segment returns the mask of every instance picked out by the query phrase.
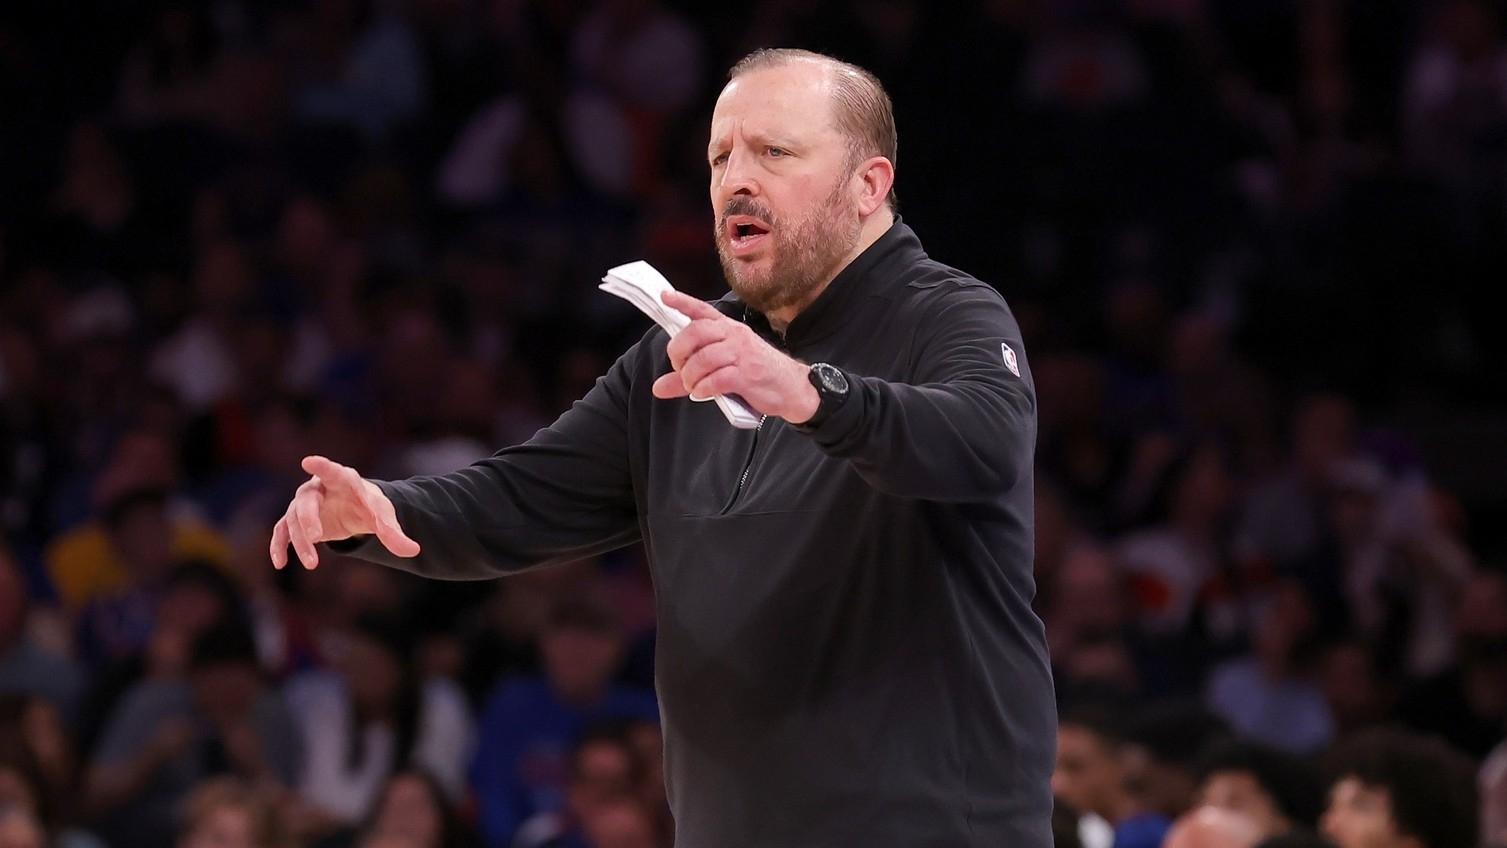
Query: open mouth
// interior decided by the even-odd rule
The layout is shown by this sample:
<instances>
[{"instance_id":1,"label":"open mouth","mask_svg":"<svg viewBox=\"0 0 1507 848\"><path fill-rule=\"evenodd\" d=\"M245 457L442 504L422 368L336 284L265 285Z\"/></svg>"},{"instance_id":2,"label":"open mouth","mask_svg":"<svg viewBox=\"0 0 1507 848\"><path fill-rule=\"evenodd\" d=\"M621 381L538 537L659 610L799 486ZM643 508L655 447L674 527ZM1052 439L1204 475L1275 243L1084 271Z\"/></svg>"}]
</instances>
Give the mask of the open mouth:
<instances>
[{"instance_id":1,"label":"open mouth","mask_svg":"<svg viewBox=\"0 0 1507 848\"><path fill-rule=\"evenodd\" d=\"M729 243L735 254L740 254L751 250L764 241L771 234L769 225L755 218L740 215L729 217L726 222Z\"/></svg>"}]
</instances>

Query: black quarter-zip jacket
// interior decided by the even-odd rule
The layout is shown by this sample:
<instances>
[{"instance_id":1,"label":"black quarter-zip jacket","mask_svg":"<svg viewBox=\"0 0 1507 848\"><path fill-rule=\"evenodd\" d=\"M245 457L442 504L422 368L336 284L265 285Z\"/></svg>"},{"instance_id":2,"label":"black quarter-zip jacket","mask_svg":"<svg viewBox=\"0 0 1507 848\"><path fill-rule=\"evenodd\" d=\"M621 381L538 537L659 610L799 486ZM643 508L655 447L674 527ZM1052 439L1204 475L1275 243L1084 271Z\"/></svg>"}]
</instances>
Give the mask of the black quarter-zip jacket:
<instances>
[{"instance_id":1,"label":"black quarter-zip jacket","mask_svg":"<svg viewBox=\"0 0 1507 848\"><path fill-rule=\"evenodd\" d=\"M1056 708L1041 622L1033 613L1033 460L1036 432L1036 398L1017 323L997 290L929 258L912 230L898 220L791 323L783 340L731 295L715 304L803 362L830 362L849 375L850 399L811 433L768 417L756 432L732 428L714 404L653 398L650 385L669 370L666 333L655 327L617 361L585 397L527 442L448 475L377 483L395 504L399 523L424 549L415 559L394 558L369 537L338 547L363 558L440 579L479 579L586 556L643 540L651 567L657 610L656 684L664 726L666 779L679 848L765 847L1048 848Z\"/></svg>"}]
</instances>

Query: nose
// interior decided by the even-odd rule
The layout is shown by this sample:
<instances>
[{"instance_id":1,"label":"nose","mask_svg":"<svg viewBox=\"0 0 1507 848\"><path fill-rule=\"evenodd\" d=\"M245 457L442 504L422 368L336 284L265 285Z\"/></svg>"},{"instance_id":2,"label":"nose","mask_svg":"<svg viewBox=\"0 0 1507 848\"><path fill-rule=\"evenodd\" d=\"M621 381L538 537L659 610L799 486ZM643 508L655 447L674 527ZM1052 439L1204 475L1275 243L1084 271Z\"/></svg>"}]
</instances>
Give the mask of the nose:
<instances>
[{"instance_id":1,"label":"nose","mask_svg":"<svg viewBox=\"0 0 1507 848\"><path fill-rule=\"evenodd\" d=\"M724 164L717 182L718 193L724 199L739 194L753 196L758 195L758 184L753 173L751 157L738 150L733 150Z\"/></svg>"}]
</instances>

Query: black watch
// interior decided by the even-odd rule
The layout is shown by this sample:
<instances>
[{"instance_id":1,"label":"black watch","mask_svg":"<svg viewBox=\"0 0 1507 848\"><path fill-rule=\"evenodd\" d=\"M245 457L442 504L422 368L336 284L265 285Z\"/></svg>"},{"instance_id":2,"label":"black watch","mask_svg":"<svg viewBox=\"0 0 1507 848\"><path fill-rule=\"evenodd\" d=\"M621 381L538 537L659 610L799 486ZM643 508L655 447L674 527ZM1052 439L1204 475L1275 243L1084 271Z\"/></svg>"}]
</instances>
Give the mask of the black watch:
<instances>
[{"instance_id":1,"label":"black watch","mask_svg":"<svg viewBox=\"0 0 1507 848\"><path fill-rule=\"evenodd\" d=\"M833 365L818 362L811 365L808 374L808 378L817 391L819 398L819 405L814 415L800 426L805 429L814 429L830 418L849 398L850 384L845 374Z\"/></svg>"}]
</instances>

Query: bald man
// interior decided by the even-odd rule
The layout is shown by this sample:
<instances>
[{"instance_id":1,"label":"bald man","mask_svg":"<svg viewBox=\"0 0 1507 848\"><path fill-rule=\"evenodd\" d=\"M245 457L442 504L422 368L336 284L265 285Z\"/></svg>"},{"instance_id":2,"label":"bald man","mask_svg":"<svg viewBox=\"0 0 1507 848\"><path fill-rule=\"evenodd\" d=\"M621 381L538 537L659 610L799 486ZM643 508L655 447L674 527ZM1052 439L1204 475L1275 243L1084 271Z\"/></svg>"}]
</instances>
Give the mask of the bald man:
<instances>
[{"instance_id":1,"label":"bald man","mask_svg":"<svg viewBox=\"0 0 1507 848\"><path fill-rule=\"evenodd\" d=\"M872 74L818 54L775 49L756 53L736 64L712 114L706 157L715 242L732 293L713 303L668 293L664 302L691 320L673 340L655 327L617 361L586 397L532 439L450 475L380 483L321 457L304 461L310 476L274 529L271 557L280 568L291 550L309 568L319 563L317 544L438 579L479 579L590 555L642 540L649 556L657 597L657 686L664 721L666 782L679 848L755 846L1049 846L1055 710L1042 626L1031 610L1035 393L1019 328L999 291L931 258L895 210L896 132L889 98ZM716 407L684 400L736 393L763 417L755 430L732 429Z\"/></svg>"}]
</instances>

